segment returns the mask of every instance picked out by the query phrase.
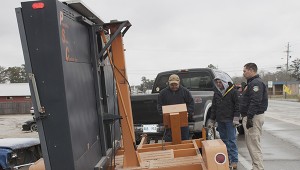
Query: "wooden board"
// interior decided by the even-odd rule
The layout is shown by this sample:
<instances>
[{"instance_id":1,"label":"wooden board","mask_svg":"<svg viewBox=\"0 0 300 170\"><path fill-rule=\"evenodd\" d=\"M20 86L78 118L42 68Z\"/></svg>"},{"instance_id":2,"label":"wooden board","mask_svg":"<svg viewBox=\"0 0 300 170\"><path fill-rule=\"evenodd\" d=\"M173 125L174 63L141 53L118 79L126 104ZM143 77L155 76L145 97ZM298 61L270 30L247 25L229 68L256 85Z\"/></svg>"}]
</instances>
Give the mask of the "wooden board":
<instances>
[{"instance_id":1,"label":"wooden board","mask_svg":"<svg viewBox=\"0 0 300 170\"><path fill-rule=\"evenodd\" d=\"M191 156L187 157L181 157L173 159L166 159L152 160L150 161L150 165L149 169L154 168L174 167L186 165L200 164L204 162L203 161L200 156Z\"/></svg>"}]
</instances>

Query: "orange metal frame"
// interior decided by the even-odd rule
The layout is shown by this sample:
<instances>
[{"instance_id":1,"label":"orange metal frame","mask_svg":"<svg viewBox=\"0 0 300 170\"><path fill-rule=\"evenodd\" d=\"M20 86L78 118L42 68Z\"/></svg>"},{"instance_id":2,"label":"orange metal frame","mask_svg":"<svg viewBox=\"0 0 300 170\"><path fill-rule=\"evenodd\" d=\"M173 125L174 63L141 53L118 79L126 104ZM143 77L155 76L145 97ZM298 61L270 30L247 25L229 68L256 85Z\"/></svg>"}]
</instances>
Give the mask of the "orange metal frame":
<instances>
[{"instance_id":1,"label":"orange metal frame","mask_svg":"<svg viewBox=\"0 0 300 170\"><path fill-rule=\"evenodd\" d=\"M124 168L133 167L139 167L140 165L135 149L135 140L132 113L130 98L129 86L127 82L127 77L125 59L122 36L120 32L111 44L112 55L107 51L110 62L113 68L114 75L116 82L118 97L119 112L122 117L121 122L121 127L123 143L123 147L127 149L124 151L123 166ZM111 24L107 27L109 27L111 34L114 34L117 30L120 24ZM106 39L103 32L101 32L102 39L105 43Z\"/></svg>"},{"instance_id":2,"label":"orange metal frame","mask_svg":"<svg viewBox=\"0 0 300 170\"><path fill-rule=\"evenodd\" d=\"M174 143L170 142L151 144L145 144L147 140L145 135L142 139L140 143L136 149L135 140L132 113L129 88L127 81L123 42L121 32L112 42L111 47L111 55L109 49L107 52L110 62L113 68L114 78L115 76L118 98L119 112L122 117L121 122L122 139L123 145L117 152L114 162L115 168L112 164L111 169L142 169L165 170L183 170L181 169L198 170L229 169L228 161L221 165L217 165L212 158L217 152L227 153L224 143L220 140L215 141L211 144L203 138L193 140L177 141ZM176 114L170 114L167 116L172 129L173 128L178 129L182 124L186 124L185 118L186 120L187 118L186 114L182 114L184 117L180 123L181 116L180 112L176 112ZM107 25L112 35L116 32L120 25L120 23L116 23ZM103 41L106 45L106 40L103 30L100 34ZM202 156L200 152L200 147L206 154ZM202 132L203 136L206 136L206 132L203 127ZM179 138L178 133L176 138Z\"/></svg>"}]
</instances>

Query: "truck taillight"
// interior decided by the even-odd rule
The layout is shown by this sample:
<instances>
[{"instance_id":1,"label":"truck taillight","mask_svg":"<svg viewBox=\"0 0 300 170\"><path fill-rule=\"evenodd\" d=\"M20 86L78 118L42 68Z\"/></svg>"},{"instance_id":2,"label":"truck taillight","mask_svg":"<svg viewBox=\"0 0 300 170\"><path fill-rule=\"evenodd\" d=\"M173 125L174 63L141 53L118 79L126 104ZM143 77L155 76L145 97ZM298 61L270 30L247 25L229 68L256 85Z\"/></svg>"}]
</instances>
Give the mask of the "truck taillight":
<instances>
[{"instance_id":1,"label":"truck taillight","mask_svg":"<svg viewBox=\"0 0 300 170\"><path fill-rule=\"evenodd\" d=\"M217 153L215 156L215 160L218 164L222 164L226 162L226 158L225 154L221 153Z\"/></svg>"},{"instance_id":2,"label":"truck taillight","mask_svg":"<svg viewBox=\"0 0 300 170\"><path fill-rule=\"evenodd\" d=\"M45 6L43 2L36 2L32 4L32 8L35 9L41 9L45 7L43 6Z\"/></svg>"}]
</instances>

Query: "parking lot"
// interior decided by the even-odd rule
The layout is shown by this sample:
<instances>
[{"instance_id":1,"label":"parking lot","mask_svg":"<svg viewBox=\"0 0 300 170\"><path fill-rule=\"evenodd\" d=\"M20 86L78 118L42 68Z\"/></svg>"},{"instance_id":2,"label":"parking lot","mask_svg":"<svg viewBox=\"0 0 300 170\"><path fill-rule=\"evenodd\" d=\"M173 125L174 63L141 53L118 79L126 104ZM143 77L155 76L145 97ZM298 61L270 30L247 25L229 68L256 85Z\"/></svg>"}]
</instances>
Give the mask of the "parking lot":
<instances>
[{"instance_id":1,"label":"parking lot","mask_svg":"<svg viewBox=\"0 0 300 170\"><path fill-rule=\"evenodd\" d=\"M38 137L38 133L36 132L26 131L22 131L22 124L26 121L32 119L32 115L30 114L14 114L12 115L0 115L0 138L21 138L34 137Z\"/></svg>"}]
</instances>

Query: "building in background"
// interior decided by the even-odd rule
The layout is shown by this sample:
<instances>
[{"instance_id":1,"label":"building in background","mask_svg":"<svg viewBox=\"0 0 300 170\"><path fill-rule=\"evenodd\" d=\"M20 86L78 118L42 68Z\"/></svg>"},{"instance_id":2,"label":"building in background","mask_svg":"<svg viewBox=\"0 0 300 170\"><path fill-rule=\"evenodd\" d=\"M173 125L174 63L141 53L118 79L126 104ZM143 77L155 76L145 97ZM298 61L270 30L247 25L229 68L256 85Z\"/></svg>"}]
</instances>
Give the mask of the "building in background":
<instances>
[{"instance_id":1,"label":"building in background","mask_svg":"<svg viewBox=\"0 0 300 170\"><path fill-rule=\"evenodd\" d=\"M0 84L0 114L23 114L30 113L30 109L32 105L31 99L31 95L28 83L12 83L8 84Z\"/></svg>"},{"instance_id":2,"label":"building in background","mask_svg":"<svg viewBox=\"0 0 300 170\"><path fill-rule=\"evenodd\" d=\"M285 95L284 86L286 85L287 88L290 92L291 93L286 95L299 95L300 93L300 82L298 81L289 81L287 82L283 81L281 82L276 82L268 83L268 94L271 95L278 96Z\"/></svg>"}]
</instances>

